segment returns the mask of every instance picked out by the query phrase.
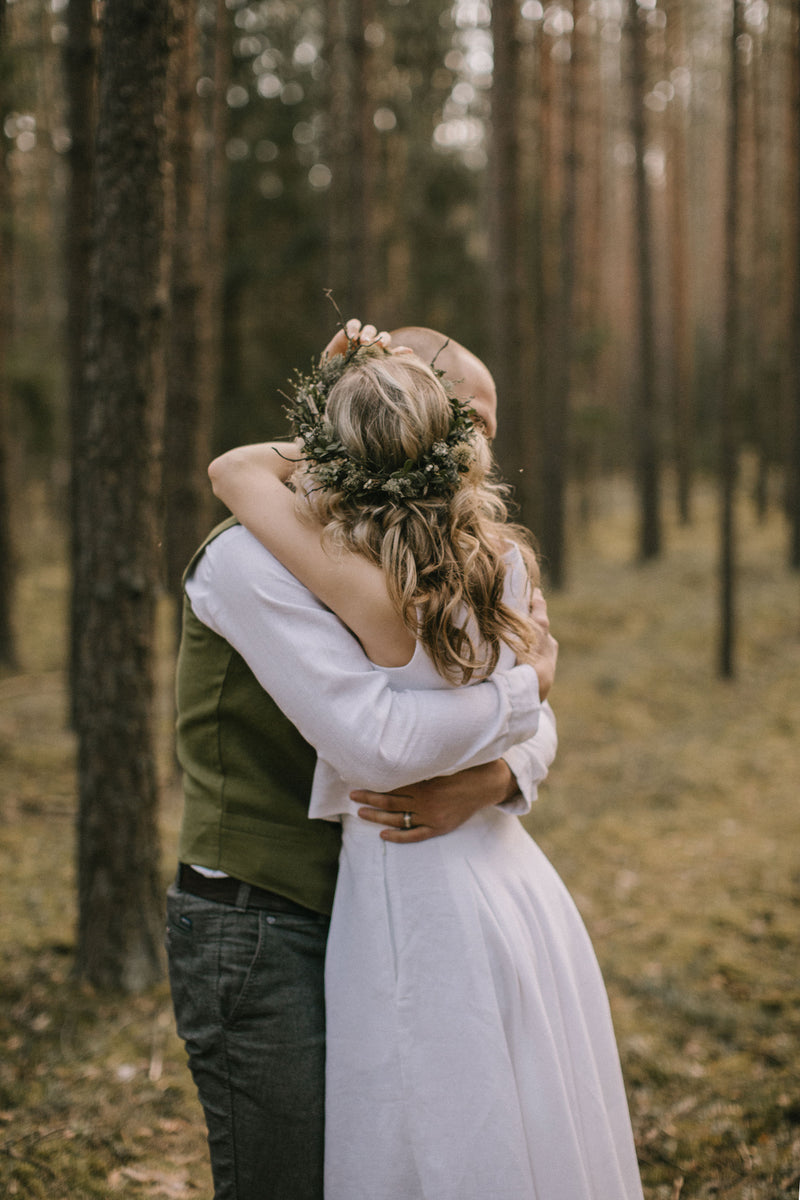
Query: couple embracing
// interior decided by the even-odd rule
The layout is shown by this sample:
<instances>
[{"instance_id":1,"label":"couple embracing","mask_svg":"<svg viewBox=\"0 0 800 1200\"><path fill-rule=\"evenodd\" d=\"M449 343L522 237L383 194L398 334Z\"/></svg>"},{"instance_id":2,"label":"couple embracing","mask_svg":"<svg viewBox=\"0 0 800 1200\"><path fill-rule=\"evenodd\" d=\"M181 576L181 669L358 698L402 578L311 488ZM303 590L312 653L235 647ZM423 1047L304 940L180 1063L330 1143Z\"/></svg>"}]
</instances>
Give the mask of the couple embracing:
<instances>
[{"instance_id":1,"label":"couple embracing","mask_svg":"<svg viewBox=\"0 0 800 1200\"><path fill-rule=\"evenodd\" d=\"M508 523L502 489L494 480L489 442L496 428L494 383L485 366L464 348L427 329L406 328L390 336L353 320L337 334L310 375L297 377L290 410L294 440L244 447L224 455L209 468L214 490L235 516L211 533L187 569L178 684L178 744L186 793L178 875L168 899L168 951L176 1018L206 1117L217 1200L642 1200L633 1140L605 990L588 936L563 883L520 823L556 752L555 723L546 699L557 663L533 552L522 530Z\"/></svg>"}]
</instances>

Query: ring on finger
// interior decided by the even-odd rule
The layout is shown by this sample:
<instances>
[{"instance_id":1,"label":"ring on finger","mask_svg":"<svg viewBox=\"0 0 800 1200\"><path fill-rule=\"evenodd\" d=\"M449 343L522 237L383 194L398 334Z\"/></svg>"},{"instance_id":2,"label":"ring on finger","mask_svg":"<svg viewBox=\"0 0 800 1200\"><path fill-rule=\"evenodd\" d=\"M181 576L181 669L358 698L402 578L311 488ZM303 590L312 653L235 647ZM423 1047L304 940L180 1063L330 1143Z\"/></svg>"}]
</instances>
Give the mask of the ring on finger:
<instances>
[{"instance_id":1,"label":"ring on finger","mask_svg":"<svg viewBox=\"0 0 800 1200\"><path fill-rule=\"evenodd\" d=\"M404 829L409 830L413 828L412 823L412 813L409 811L405 811L403 814L403 825Z\"/></svg>"}]
</instances>

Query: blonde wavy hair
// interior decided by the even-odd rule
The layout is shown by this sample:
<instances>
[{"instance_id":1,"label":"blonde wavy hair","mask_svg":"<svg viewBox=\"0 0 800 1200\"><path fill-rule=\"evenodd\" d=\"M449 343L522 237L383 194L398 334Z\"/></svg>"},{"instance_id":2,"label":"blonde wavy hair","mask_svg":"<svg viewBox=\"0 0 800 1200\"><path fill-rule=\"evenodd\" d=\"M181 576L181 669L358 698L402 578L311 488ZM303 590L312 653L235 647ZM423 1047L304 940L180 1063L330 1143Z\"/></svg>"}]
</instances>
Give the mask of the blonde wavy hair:
<instances>
[{"instance_id":1,"label":"blonde wavy hair","mask_svg":"<svg viewBox=\"0 0 800 1200\"><path fill-rule=\"evenodd\" d=\"M460 477L461 483L452 496L393 500L379 494L374 503L317 485L301 465L294 477L301 514L304 509L323 527L323 541L332 548L343 547L361 554L383 569L391 598L407 629L424 644L439 673L453 683L486 678L496 666L503 641L519 654L528 655L538 644L542 632L532 619L511 609L503 600L507 565L504 559L512 544L519 548L532 590L539 582L539 567L527 531L508 522L505 487L492 479L494 464L487 440L476 427L471 443L472 463ZM377 470L398 470L448 437L452 420L451 401L433 370L413 355L366 358L348 367L327 396L326 421L350 458Z\"/></svg>"}]
</instances>

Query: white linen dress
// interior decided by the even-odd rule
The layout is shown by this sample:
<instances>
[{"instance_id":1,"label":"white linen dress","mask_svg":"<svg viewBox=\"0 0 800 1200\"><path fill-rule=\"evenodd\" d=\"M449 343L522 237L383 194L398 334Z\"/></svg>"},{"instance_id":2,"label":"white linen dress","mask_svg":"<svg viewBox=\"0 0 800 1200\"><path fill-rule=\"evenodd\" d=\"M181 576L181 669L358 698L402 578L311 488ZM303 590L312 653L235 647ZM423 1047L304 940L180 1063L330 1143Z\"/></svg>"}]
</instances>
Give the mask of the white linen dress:
<instances>
[{"instance_id":1,"label":"white linen dress","mask_svg":"<svg viewBox=\"0 0 800 1200\"><path fill-rule=\"evenodd\" d=\"M346 793L357 781L333 789L328 781L312 795L312 815L343 820L343 843L326 960L327 1055L325 1200L641 1200L642 1194L626 1100L605 988L584 924L558 875L516 817L490 807L447 836L399 846L381 840L377 826L360 820ZM420 645L407 667L388 670L393 688L447 687ZM522 570L509 571L508 597L522 592ZM503 651L500 670L513 664L511 651Z\"/></svg>"}]
</instances>

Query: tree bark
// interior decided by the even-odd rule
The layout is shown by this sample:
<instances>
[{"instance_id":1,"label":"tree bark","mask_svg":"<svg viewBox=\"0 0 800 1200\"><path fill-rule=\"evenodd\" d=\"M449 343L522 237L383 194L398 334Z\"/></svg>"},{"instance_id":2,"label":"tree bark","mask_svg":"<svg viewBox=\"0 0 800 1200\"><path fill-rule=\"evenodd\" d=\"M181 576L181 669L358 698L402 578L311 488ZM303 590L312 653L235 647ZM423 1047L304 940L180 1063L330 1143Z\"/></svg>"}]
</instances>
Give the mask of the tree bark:
<instances>
[{"instance_id":1,"label":"tree bark","mask_svg":"<svg viewBox=\"0 0 800 1200\"><path fill-rule=\"evenodd\" d=\"M224 0L213 0L213 20L208 19L199 42L202 74L214 82L209 94L204 91L199 108L202 152L200 165L202 226L200 235L203 247L203 276L198 317L199 323L198 335L200 411L210 413L211 452L220 442L221 408L219 404L220 395L231 396L225 386L225 341L226 305L225 296L228 243L229 183L226 147L230 133L230 112L226 98L231 76L232 51L231 12Z\"/></svg>"},{"instance_id":2,"label":"tree bark","mask_svg":"<svg viewBox=\"0 0 800 1200\"><path fill-rule=\"evenodd\" d=\"M74 465L83 460L87 419L83 377L88 309L88 290L92 237L92 211L96 86L96 54L93 0L70 0L66 15L68 33L64 48L64 71L68 126L70 131L69 172L66 200L65 253L67 309L66 327L69 423L71 440L70 458L73 465L70 489L70 515L72 576L70 602L70 669L73 728L77 718L74 709L80 629L85 600L79 589L83 579L77 567L79 552L79 513L81 506L78 493L83 478Z\"/></svg>"},{"instance_id":3,"label":"tree bark","mask_svg":"<svg viewBox=\"0 0 800 1200\"><path fill-rule=\"evenodd\" d=\"M723 355L718 410L719 433L719 599L718 672L725 679L735 675L735 644L736 626L735 597L736 569L735 492L737 472L738 439L737 400L737 348L739 332L738 279L740 100L739 55L737 41L743 29L742 0L734 0L729 45L729 76L725 229L725 282L724 295L725 313Z\"/></svg>"},{"instance_id":4,"label":"tree bark","mask_svg":"<svg viewBox=\"0 0 800 1200\"><path fill-rule=\"evenodd\" d=\"M792 119L792 147L794 251L794 289L792 310L791 395L787 498L790 533L789 540L789 563L792 569L800 571L800 0L793 3L794 29L792 63L792 86L793 92Z\"/></svg>"},{"instance_id":5,"label":"tree bark","mask_svg":"<svg viewBox=\"0 0 800 1200\"><path fill-rule=\"evenodd\" d=\"M571 50L565 89L562 185L560 197L557 250L558 269L554 273L552 296L552 313L548 325L547 351L548 363L542 426L542 475L541 524L543 545L549 581L555 589L564 586L566 570L566 509L569 466L569 428L571 403L576 253L576 215L578 160L578 118L582 47L577 26L581 10L579 0L572 0L573 27L570 44Z\"/></svg>"},{"instance_id":6,"label":"tree bark","mask_svg":"<svg viewBox=\"0 0 800 1200\"><path fill-rule=\"evenodd\" d=\"M8 166L8 140L1 131L10 107L10 98L7 93L9 62L7 42L7 23L6 0L0 0L0 666L11 667L16 666L16 641L14 633L13 611L16 576L16 563L12 536L10 466L9 396L7 370L7 351L11 330L13 306L11 300L12 268L12 212L10 180Z\"/></svg>"},{"instance_id":7,"label":"tree bark","mask_svg":"<svg viewBox=\"0 0 800 1200\"><path fill-rule=\"evenodd\" d=\"M661 552L660 475L661 469L659 440L655 342L650 200L645 166L646 134L644 98L646 89L646 35L644 16L636 0L629 0L628 15L630 29L631 69L632 134L635 153L635 204L636 272L638 293L636 309L638 341L638 376L635 409L635 438L640 519L638 554L642 561L657 557Z\"/></svg>"},{"instance_id":8,"label":"tree bark","mask_svg":"<svg viewBox=\"0 0 800 1200\"><path fill-rule=\"evenodd\" d=\"M164 142L169 0L106 0L102 10L96 155L95 240L89 291L89 330L83 376L88 411L83 459L74 466L81 477L78 568L85 607L81 620L76 699L79 785L78 864L79 905L77 963L78 974L99 987L134 991L152 984L162 973L160 946L162 921L157 824L157 794L152 725L152 666L157 573L156 520L157 457L163 408L164 235Z\"/></svg>"},{"instance_id":9,"label":"tree bark","mask_svg":"<svg viewBox=\"0 0 800 1200\"><path fill-rule=\"evenodd\" d=\"M532 433L536 420L531 382L524 379L523 360L530 363L532 346L523 344L522 285L520 266L523 251L518 98L520 70L520 48L516 27L516 5L513 0L493 0L491 11L494 62L491 98L490 191L489 201L491 365L497 386L500 407L497 440L497 456L506 478L513 487L522 523L533 524L535 506L534 481L536 474Z\"/></svg>"},{"instance_id":10,"label":"tree bark","mask_svg":"<svg viewBox=\"0 0 800 1200\"><path fill-rule=\"evenodd\" d=\"M669 112L669 178L668 209L670 256L670 304L672 319L672 342L673 356L671 376L673 445L678 520L685 525L690 522L693 475L694 416L692 398L692 301L690 285L689 206L689 179L687 167L687 119L682 99L677 94L672 101ZM667 8L668 21L667 26L672 61L683 65L686 56L683 6L684 0L669 0Z\"/></svg>"},{"instance_id":11,"label":"tree bark","mask_svg":"<svg viewBox=\"0 0 800 1200\"><path fill-rule=\"evenodd\" d=\"M367 117L367 46L364 35L367 0L326 0L329 79L329 141L332 176L330 191L328 236L329 246L329 285L344 316L355 315L367 321L371 297L372 251L368 197L370 178L370 128Z\"/></svg>"},{"instance_id":12,"label":"tree bark","mask_svg":"<svg viewBox=\"0 0 800 1200\"><path fill-rule=\"evenodd\" d=\"M170 123L174 235L172 241L171 314L167 360L167 395L164 436L164 544L167 589L175 600L176 614L180 625L182 574L193 551L207 531L211 509L211 497L206 470L211 454L211 428L214 394L212 388L215 372L209 353L207 322L212 318L206 291L213 282L201 266L209 260L204 234L204 199L197 152L199 123L196 86L198 75L195 0L179 0L173 5L174 13L170 77Z\"/></svg>"},{"instance_id":13,"label":"tree bark","mask_svg":"<svg viewBox=\"0 0 800 1200\"><path fill-rule=\"evenodd\" d=\"M605 408L604 399L611 389L603 382L607 371L608 349L604 343L609 319L605 261L608 256L608 206L605 176L607 172L604 131L610 112L602 75L600 43L594 31L591 7L581 4L573 36L578 38L577 61L572 70L576 96L576 156L577 178L576 182L574 330L571 411L570 466L577 493L576 516L583 525L589 522L593 504L592 484L602 458L603 451L594 416Z\"/></svg>"},{"instance_id":14,"label":"tree bark","mask_svg":"<svg viewBox=\"0 0 800 1200\"><path fill-rule=\"evenodd\" d=\"M222 317L227 247L228 182L228 161L225 149L229 132L229 110L226 99L231 67L230 11L224 0L216 0L211 60L214 87L210 108L203 125L210 135L208 152L204 169L204 239L207 258L201 312L200 356L202 365L200 384L203 395L201 407L210 410L212 427L212 451L216 417L221 390L222 368Z\"/></svg>"}]
</instances>

